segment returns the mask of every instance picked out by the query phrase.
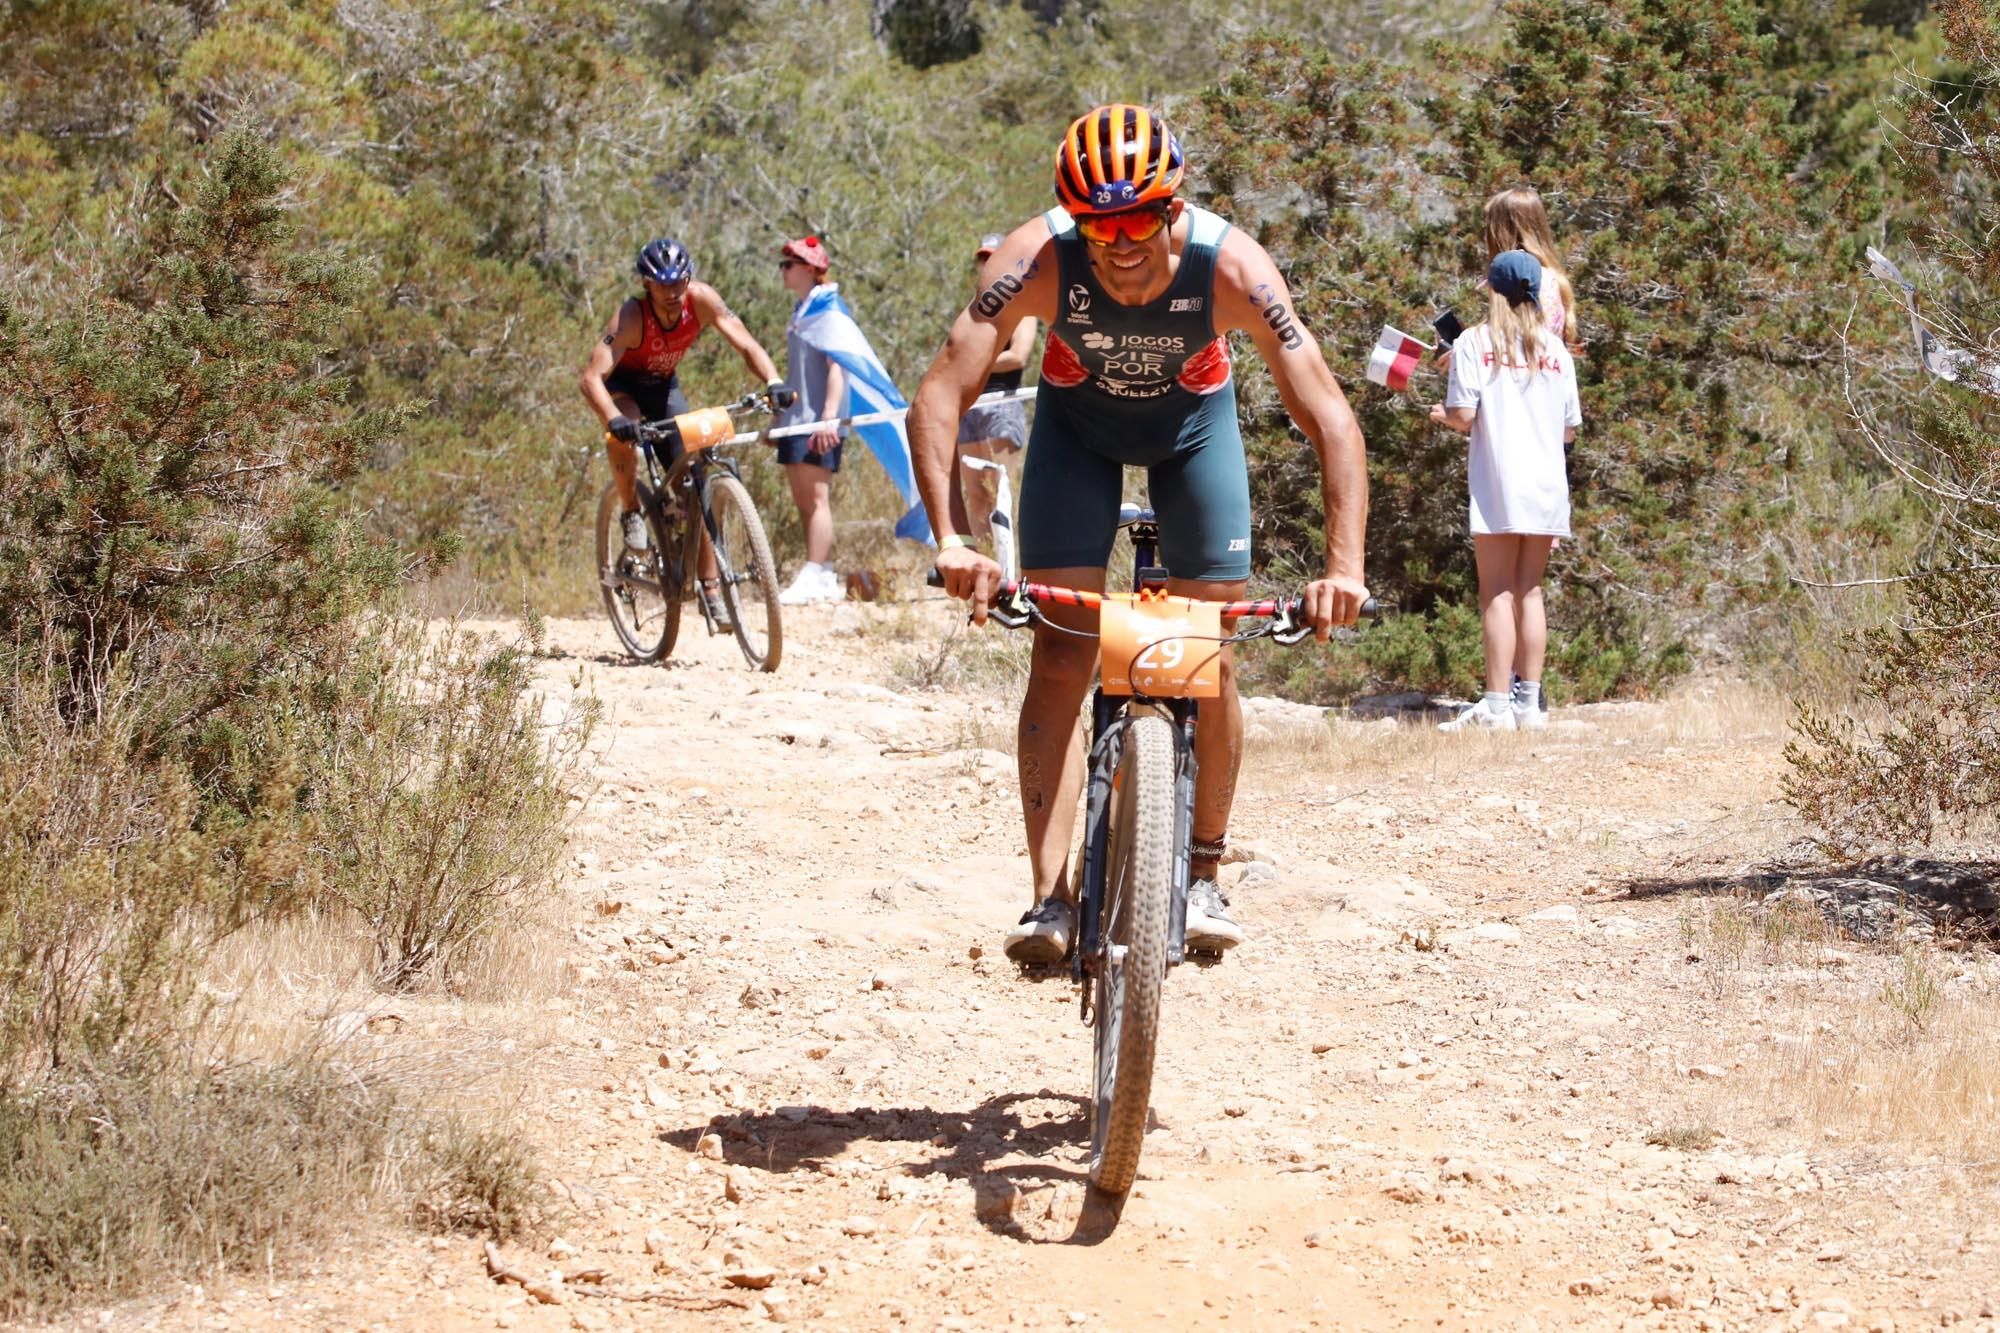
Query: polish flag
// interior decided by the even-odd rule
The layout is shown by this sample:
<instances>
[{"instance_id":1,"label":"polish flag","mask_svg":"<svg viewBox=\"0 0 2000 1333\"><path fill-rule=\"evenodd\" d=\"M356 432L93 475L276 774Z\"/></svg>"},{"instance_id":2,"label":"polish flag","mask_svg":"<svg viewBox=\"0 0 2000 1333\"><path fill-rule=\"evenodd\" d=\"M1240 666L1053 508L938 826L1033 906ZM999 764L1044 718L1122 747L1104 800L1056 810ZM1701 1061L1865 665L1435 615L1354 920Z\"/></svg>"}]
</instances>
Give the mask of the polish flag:
<instances>
[{"instance_id":1,"label":"polish flag","mask_svg":"<svg viewBox=\"0 0 2000 1333\"><path fill-rule=\"evenodd\" d=\"M1432 347L1386 324L1369 358L1366 376L1370 381L1396 392L1407 389L1412 373Z\"/></svg>"}]
</instances>

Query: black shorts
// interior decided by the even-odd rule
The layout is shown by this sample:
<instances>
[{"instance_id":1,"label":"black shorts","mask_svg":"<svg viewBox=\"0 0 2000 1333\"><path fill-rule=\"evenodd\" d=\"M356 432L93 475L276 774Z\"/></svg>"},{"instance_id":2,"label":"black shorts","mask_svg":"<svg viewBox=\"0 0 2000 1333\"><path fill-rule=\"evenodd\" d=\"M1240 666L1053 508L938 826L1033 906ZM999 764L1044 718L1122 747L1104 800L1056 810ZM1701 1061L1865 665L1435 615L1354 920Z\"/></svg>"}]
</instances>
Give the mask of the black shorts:
<instances>
[{"instance_id":1,"label":"black shorts","mask_svg":"<svg viewBox=\"0 0 2000 1333\"><path fill-rule=\"evenodd\" d=\"M811 436L804 434L781 438L775 442L777 462L784 465L803 463L816 464L831 473L839 472L844 441L825 454L814 454L810 447Z\"/></svg>"},{"instance_id":2,"label":"black shorts","mask_svg":"<svg viewBox=\"0 0 2000 1333\"><path fill-rule=\"evenodd\" d=\"M643 420L655 421L689 412L690 408L678 385L677 376L662 377L621 370L615 370L603 380L605 387L614 397L622 395L631 398L638 408Z\"/></svg>"}]
</instances>

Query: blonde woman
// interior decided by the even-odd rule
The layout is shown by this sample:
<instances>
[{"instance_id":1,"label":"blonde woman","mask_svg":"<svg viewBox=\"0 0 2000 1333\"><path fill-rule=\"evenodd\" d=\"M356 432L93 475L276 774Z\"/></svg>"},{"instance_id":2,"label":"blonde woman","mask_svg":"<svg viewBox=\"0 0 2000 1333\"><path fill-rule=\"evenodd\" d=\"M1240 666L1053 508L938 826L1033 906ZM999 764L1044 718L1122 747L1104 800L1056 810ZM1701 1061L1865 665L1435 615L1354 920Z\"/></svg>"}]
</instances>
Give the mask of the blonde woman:
<instances>
[{"instance_id":1,"label":"blonde woman","mask_svg":"<svg viewBox=\"0 0 2000 1333\"><path fill-rule=\"evenodd\" d=\"M1573 289L1559 259L1545 208L1538 192L1526 187L1518 187L1497 193L1485 204L1485 240L1489 261L1509 250L1527 251L1539 262L1542 270L1542 308L1549 330L1574 350L1580 346Z\"/></svg>"},{"instance_id":2,"label":"blonde woman","mask_svg":"<svg viewBox=\"0 0 2000 1333\"><path fill-rule=\"evenodd\" d=\"M1474 538L1485 663L1483 699L1439 729L1534 729L1548 725L1540 696L1547 639L1542 580L1553 541L1570 535L1570 507L1563 452L1581 423L1574 362L1568 348L1551 334L1543 306L1544 270L1534 255L1518 248L1497 254L1488 269L1489 319L1455 341L1446 400L1431 409L1432 420L1469 435L1470 520Z\"/></svg>"}]
</instances>

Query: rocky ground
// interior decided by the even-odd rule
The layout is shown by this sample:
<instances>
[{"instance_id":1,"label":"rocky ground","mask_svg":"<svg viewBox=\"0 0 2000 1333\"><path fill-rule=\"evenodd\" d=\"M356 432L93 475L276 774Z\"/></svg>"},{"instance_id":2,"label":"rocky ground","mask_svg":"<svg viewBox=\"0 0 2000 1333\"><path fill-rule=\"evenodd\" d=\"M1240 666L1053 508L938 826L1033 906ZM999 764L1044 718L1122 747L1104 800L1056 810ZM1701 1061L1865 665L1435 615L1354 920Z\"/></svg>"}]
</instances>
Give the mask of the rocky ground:
<instances>
[{"instance_id":1,"label":"rocky ground","mask_svg":"<svg viewBox=\"0 0 2000 1333\"><path fill-rule=\"evenodd\" d=\"M456 1094L526 1122L556 1185L544 1236L496 1256L536 1291L492 1278L478 1241L383 1230L289 1270L78 1317L84 1326L558 1328L796 1325L811 1328L2000 1328L2000 1110L1977 1058L2000 1016L2000 970L1980 951L1856 939L1819 925L1808 876L1750 872L1798 856L1800 832L1776 799L1786 710L1742 688L1693 689L1667 702L1562 710L1541 734L1441 737L1420 723L1325 721L1317 710L1256 702L1233 840L1254 854L1226 869L1250 941L1219 967L1175 970L1141 1178L1120 1213L1086 1193L1088 1034L1068 982L1024 982L999 957L1000 938L1028 898L1008 747L1015 694L994 630L954 637L949 607L813 608L791 616L784 670L753 676L724 640L687 642L668 668L625 665L601 621L556 622L542 675L553 698L592 690L608 709L561 922L521 949L518 985L486 998L396 1003L402 1023L360 1024L353 1041L453 1048L482 1073Z\"/></svg>"}]
</instances>

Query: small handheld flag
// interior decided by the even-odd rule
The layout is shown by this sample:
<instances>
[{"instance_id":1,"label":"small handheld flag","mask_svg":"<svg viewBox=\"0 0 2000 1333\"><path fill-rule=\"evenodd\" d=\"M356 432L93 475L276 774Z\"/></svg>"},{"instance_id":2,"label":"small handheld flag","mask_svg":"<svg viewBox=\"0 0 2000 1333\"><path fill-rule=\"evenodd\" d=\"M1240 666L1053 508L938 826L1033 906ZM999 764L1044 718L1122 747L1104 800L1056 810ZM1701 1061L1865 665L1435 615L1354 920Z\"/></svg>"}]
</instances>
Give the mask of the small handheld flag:
<instances>
[{"instance_id":1,"label":"small handheld flag","mask_svg":"<svg viewBox=\"0 0 2000 1333\"><path fill-rule=\"evenodd\" d=\"M1368 360L1367 379L1396 393L1408 389L1411 376L1426 353L1433 351L1432 347L1386 324Z\"/></svg>"}]
</instances>

